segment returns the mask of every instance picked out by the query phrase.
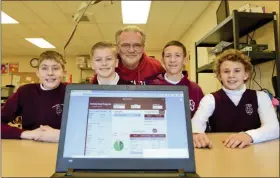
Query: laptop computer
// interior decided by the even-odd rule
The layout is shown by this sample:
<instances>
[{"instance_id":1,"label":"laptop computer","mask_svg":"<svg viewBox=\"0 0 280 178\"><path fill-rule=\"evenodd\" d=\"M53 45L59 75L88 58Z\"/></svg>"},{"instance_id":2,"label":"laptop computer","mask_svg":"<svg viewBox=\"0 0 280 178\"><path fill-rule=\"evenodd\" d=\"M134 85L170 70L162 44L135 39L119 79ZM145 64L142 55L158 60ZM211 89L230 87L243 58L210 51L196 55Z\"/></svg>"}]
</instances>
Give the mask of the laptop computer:
<instances>
[{"instance_id":1,"label":"laptop computer","mask_svg":"<svg viewBox=\"0 0 280 178\"><path fill-rule=\"evenodd\" d=\"M57 154L56 171L52 177L164 177L198 177L195 168L194 150L192 136L188 92L188 88L184 86L146 86L124 85L109 85L68 84L66 88L59 145Z\"/></svg>"}]
</instances>

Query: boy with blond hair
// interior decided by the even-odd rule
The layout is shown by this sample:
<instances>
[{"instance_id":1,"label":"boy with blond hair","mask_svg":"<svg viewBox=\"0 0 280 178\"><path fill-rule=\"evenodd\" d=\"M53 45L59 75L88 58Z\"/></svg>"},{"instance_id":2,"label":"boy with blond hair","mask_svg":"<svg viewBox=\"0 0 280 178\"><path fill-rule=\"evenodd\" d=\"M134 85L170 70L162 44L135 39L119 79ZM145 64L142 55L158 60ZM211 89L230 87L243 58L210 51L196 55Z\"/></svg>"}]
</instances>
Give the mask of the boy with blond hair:
<instances>
[{"instance_id":1,"label":"boy with blond hair","mask_svg":"<svg viewBox=\"0 0 280 178\"><path fill-rule=\"evenodd\" d=\"M112 43L103 41L95 44L93 46L91 50L90 54L92 61L92 67L95 72L96 72L97 76L93 79L92 83L94 84L105 85L125 85L125 84L129 85L133 84L131 82L123 80L115 71L115 68L118 67L117 51L116 47L117 46Z\"/></svg>"}]
</instances>

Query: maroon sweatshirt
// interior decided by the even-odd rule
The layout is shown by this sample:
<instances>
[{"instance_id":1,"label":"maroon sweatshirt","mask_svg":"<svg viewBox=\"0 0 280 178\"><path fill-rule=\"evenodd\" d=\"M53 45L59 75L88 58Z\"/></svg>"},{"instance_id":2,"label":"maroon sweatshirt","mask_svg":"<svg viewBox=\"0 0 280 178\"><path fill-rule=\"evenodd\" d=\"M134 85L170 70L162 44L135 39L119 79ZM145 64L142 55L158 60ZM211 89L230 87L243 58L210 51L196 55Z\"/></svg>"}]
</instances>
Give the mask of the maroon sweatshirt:
<instances>
[{"instance_id":1,"label":"maroon sweatshirt","mask_svg":"<svg viewBox=\"0 0 280 178\"><path fill-rule=\"evenodd\" d=\"M25 130L31 130L36 129L42 125L48 125L56 129L60 129L64 98L65 91L66 85L61 83L56 89L45 91L41 89L40 84L28 84L23 86L22 86L9 98L1 109L1 132L2 138L7 139L20 139L21 133ZM9 126L8 123L14 120L18 116L22 116L22 129L14 127Z\"/></svg>"},{"instance_id":2,"label":"maroon sweatshirt","mask_svg":"<svg viewBox=\"0 0 280 178\"><path fill-rule=\"evenodd\" d=\"M162 67L160 62L157 60L148 56L144 53L137 68L133 70L131 70L125 67L122 62L123 61L119 60L119 64L117 68L116 67L116 72L119 74L120 78L121 78L127 81L130 81L135 84L140 85L138 84L143 85L146 78L150 77L156 74L165 72L164 68Z\"/></svg>"},{"instance_id":3,"label":"maroon sweatshirt","mask_svg":"<svg viewBox=\"0 0 280 178\"><path fill-rule=\"evenodd\" d=\"M204 95L202 90L199 86L198 84L189 80L188 77L187 71L183 71L183 74L184 76L179 83L175 84L177 85L184 85L188 87L189 95L189 101L191 113L191 118L192 118L197 109L199 105L200 100L202 99ZM164 74L166 73L161 73L159 74L154 76L147 79L145 82L146 85L174 85L174 84L168 83L164 78Z\"/></svg>"}]
</instances>

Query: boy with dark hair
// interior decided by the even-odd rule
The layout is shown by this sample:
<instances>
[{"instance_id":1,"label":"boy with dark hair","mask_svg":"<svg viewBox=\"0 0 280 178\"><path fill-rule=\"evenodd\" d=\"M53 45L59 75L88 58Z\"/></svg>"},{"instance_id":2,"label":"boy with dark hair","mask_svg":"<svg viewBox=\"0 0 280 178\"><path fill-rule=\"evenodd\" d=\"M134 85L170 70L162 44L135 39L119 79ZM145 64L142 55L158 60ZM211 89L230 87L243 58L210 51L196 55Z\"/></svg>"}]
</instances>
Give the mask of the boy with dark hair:
<instances>
[{"instance_id":1,"label":"boy with dark hair","mask_svg":"<svg viewBox=\"0 0 280 178\"><path fill-rule=\"evenodd\" d=\"M200 101L204 95L200 87L195 83L189 80L187 71L183 71L187 62L187 55L185 46L180 42L178 41L171 41L167 43L163 49L162 56L163 63L166 69L166 73L161 73L149 78L145 81L146 85L184 85L188 87L189 93L189 99L191 114L192 118L197 109Z\"/></svg>"}]
</instances>

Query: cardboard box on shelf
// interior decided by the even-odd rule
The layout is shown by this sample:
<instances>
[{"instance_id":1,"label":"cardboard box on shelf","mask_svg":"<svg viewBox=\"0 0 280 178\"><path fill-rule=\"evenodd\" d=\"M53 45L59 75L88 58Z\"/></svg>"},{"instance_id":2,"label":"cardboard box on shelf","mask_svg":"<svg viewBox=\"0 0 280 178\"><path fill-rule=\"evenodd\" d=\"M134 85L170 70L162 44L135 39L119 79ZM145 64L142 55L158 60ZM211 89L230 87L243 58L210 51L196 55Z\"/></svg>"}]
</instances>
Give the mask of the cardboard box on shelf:
<instances>
[{"instance_id":1,"label":"cardboard box on shelf","mask_svg":"<svg viewBox=\"0 0 280 178\"><path fill-rule=\"evenodd\" d=\"M265 13L265 8L264 6L260 6L251 4L247 4L243 6L238 9L239 12L246 12L261 13Z\"/></svg>"}]
</instances>

